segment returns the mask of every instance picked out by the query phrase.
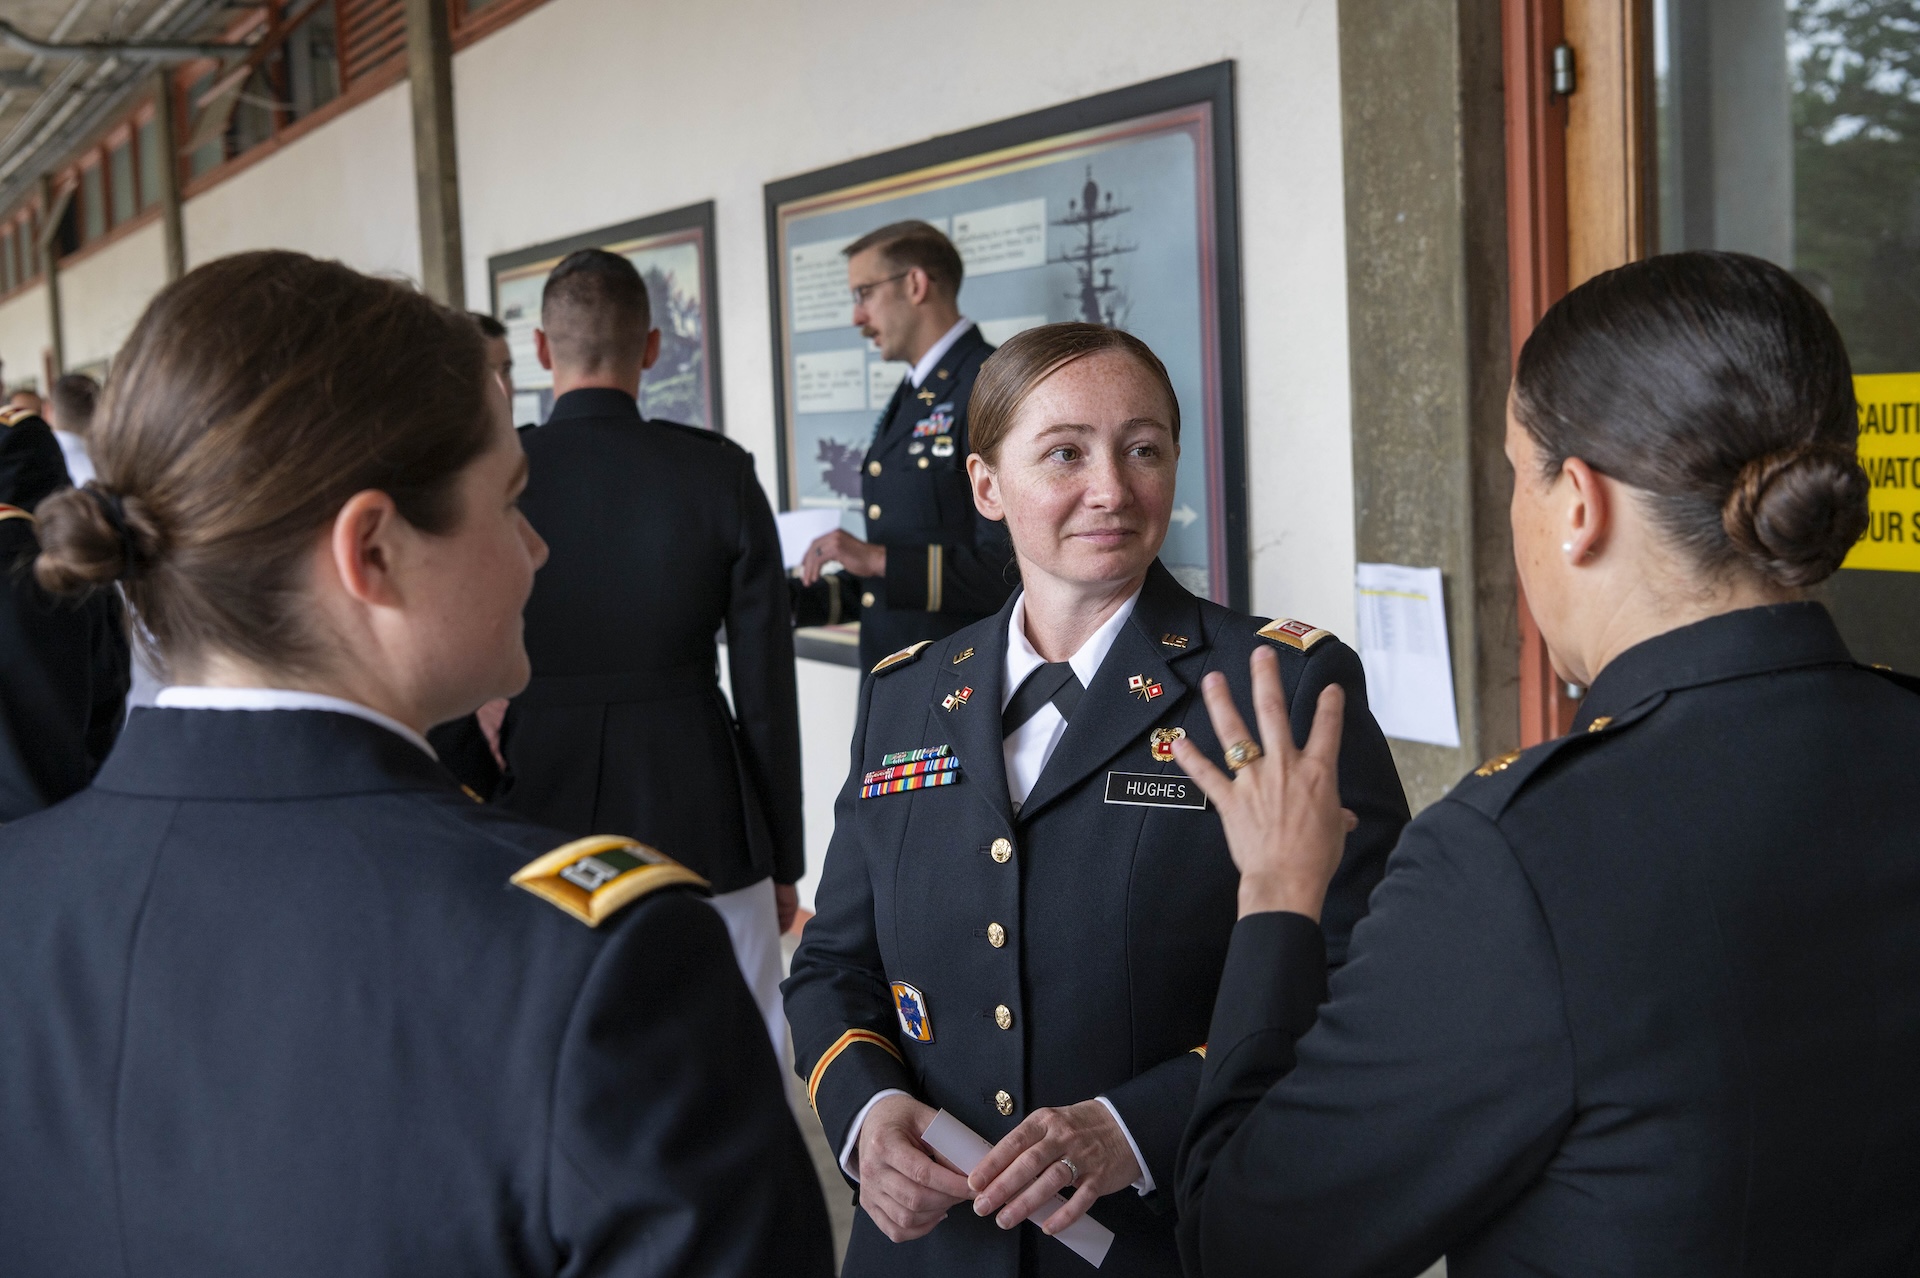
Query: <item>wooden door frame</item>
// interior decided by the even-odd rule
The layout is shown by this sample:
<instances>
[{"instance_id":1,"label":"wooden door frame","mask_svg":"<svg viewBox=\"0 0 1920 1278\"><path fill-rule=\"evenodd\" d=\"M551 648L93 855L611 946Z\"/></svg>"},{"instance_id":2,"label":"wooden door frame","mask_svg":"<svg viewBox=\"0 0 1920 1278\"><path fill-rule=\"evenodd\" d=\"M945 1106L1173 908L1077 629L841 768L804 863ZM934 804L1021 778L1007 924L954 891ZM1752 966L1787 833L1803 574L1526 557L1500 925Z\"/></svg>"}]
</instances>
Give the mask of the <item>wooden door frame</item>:
<instances>
[{"instance_id":1,"label":"wooden door frame","mask_svg":"<svg viewBox=\"0 0 1920 1278\"><path fill-rule=\"evenodd\" d=\"M1510 326L1513 359L1545 311L1570 288L1601 271L1645 255L1653 239L1651 0L1501 0L1505 87ZM1525 747L1567 732L1578 704L1553 672L1543 637L1522 596L1517 599L1520 641L1520 742ZM1564 42L1572 49L1576 87L1569 97L1553 91L1554 50Z\"/></svg>"}]
</instances>

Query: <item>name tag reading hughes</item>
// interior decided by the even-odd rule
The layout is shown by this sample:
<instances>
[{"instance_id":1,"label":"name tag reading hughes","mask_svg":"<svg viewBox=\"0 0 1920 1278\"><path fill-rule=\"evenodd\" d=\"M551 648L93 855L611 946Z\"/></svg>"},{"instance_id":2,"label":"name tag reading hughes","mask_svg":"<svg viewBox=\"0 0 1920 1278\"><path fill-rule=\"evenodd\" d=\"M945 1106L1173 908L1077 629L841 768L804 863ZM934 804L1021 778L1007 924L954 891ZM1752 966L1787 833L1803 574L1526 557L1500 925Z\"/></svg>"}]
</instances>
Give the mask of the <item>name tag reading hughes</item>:
<instances>
[{"instance_id":1,"label":"name tag reading hughes","mask_svg":"<svg viewBox=\"0 0 1920 1278\"><path fill-rule=\"evenodd\" d=\"M1105 801L1110 804L1173 807L1203 811L1207 806L1206 796L1195 783L1183 776L1111 772L1107 776Z\"/></svg>"}]
</instances>

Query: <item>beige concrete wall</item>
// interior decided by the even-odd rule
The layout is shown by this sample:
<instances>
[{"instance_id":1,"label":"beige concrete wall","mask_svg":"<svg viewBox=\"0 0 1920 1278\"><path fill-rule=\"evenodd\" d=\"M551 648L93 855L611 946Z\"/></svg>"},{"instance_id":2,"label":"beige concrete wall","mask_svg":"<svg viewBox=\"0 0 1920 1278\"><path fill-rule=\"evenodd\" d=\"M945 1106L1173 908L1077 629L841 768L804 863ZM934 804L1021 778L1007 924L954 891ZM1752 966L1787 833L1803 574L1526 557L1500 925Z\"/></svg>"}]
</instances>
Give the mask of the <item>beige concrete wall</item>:
<instances>
[{"instance_id":1,"label":"beige concrete wall","mask_svg":"<svg viewBox=\"0 0 1920 1278\"><path fill-rule=\"evenodd\" d=\"M61 270L60 281L66 365L69 369L89 367L112 359L153 295L166 283L162 226L156 221Z\"/></svg>"},{"instance_id":2,"label":"beige concrete wall","mask_svg":"<svg viewBox=\"0 0 1920 1278\"><path fill-rule=\"evenodd\" d=\"M403 81L184 204L183 215L188 266L247 249L288 248L344 262L362 271L418 278L420 264L408 90Z\"/></svg>"},{"instance_id":3,"label":"beige concrete wall","mask_svg":"<svg viewBox=\"0 0 1920 1278\"><path fill-rule=\"evenodd\" d=\"M44 287L34 287L0 305L0 361L4 361L4 372L0 374L9 388L30 384L39 385L43 382L43 355L50 343L47 300Z\"/></svg>"}]
</instances>

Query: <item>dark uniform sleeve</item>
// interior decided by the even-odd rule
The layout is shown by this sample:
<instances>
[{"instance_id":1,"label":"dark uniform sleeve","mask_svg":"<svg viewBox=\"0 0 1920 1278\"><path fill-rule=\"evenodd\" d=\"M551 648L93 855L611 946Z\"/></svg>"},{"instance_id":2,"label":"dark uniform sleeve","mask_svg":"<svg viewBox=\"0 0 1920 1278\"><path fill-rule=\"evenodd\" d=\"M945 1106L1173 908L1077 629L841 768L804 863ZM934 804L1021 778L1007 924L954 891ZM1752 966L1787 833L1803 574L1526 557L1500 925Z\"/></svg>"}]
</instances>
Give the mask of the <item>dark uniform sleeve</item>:
<instances>
[{"instance_id":1,"label":"dark uniform sleeve","mask_svg":"<svg viewBox=\"0 0 1920 1278\"><path fill-rule=\"evenodd\" d=\"M1464 805L1442 802L1409 827L1323 1005L1324 955L1318 927L1299 914L1269 913L1245 917L1235 927L1210 1029L1210 1052L1178 1169L1179 1239L1187 1272L1215 1276L1264 1274L1283 1255L1292 1274L1417 1273L1495 1213L1542 1170L1572 1120L1573 1062L1553 944L1528 882L1496 827Z\"/></svg>"},{"instance_id":2,"label":"dark uniform sleeve","mask_svg":"<svg viewBox=\"0 0 1920 1278\"><path fill-rule=\"evenodd\" d=\"M856 1114L875 1093L887 1088L914 1091L896 1039L896 1018L877 937L873 891L855 827L863 746L876 679L864 680L849 776L836 801L834 829L816 895L817 914L807 924L782 993L794 1040L796 1073L808 1084L809 1098L837 1159Z\"/></svg>"},{"instance_id":3,"label":"dark uniform sleeve","mask_svg":"<svg viewBox=\"0 0 1920 1278\"><path fill-rule=\"evenodd\" d=\"M732 573L726 625L732 700L747 774L763 802L774 849L773 879L780 884L796 883L805 872L801 758L791 606L775 519L748 457L741 468L739 499L742 521Z\"/></svg>"},{"instance_id":4,"label":"dark uniform sleeve","mask_svg":"<svg viewBox=\"0 0 1920 1278\"><path fill-rule=\"evenodd\" d=\"M86 735L87 749L94 769L98 769L116 741L126 714L125 702L131 685L131 653L126 624L126 611L117 594L102 591L84 605L96 609L97 615L93 636L92 669L92 701Z\"/></svg>"},{"instance_id":5,"label":"dark uniform sleeve","mask_svg":"<svg viewBox=\"0 0 1920 1278\"><path fill-rule=\"evenodd\" d=\"M785 1275L825 1278L832 1273L831 1241L818 1182L787 1103L761 1019L742 981L720 918L699 897L670 889L631 907L612 929L573 1007L556 1071L549 1164L549 1213L554 1237L566 1256L562 1275L618 1275L638 1278Z\"/></svg>"},{"instance_id":6,"label":"dark uniform sleeve","mask_svg":"<svg viewBox=\"0 0 1920 1278\"><path fill-rule=\"evenodd\" d=\"M1004 525L975 514L973 539L965 544L915 546L888 545L885 580L887 605L898 610L950 611L988 616L1003 606L1017 579L1013 569L1014 553Z\"/></svg>"},{"instance_id":7,"label":"dark uniform sleeve","mask_svg":"<svg viewBox=\"0 0 1920 1278\"><path fill-rule=\"evenodd\" d=\"M1363 667L1350 647L1332 640L1315 646L1290 688L1290 714L1296 742L1304 746L1321 691L1337 681L1346 692L1340 770L1341 803L1360 818L1360 825L1348 835L1341 865L1330 887L1322 921L1329 940L1320 967L1344 961L1352 927L1366 912L1369 895L1381 880L1387 860L1409 818L1404 793L1384 737L1368 708ZM1203 1053L1190 1052L1151 1068L1106 1093L1123 1117L1159 1189L1172 1186L1177 1153L1201 1081Z\"/></svg>"}]
</instances>

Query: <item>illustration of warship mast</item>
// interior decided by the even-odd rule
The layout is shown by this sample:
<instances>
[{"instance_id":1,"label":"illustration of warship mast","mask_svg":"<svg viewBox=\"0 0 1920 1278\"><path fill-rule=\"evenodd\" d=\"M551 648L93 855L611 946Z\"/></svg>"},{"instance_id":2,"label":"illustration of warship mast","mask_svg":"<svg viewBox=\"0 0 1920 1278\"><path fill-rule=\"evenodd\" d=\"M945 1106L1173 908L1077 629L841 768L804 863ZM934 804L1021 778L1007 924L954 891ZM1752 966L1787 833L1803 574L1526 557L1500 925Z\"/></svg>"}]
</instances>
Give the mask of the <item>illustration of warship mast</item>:
<instances>
[{"instance_id":1,"label":"illustration of warship mast","mask_svg":"<svg viewBox=\"0 0 1920 1278\"><path fill-rule=\"evenodd\" d=\"M1137 246L1101 237L1101 224L1132 211L1130 206L1115 205L1112 190L1102 193L1088 164L1086 180L1079 200L1070 198L1068 216L1053 221L1051 225L1080 230L1079 243L1049 259L1049 264L1067 264L1075 267L1079 288L1066 296L1078 303L1082 320L1118 327L1124 293L1112 281L1113 267L1100 265L1107 259L1136 251Z\"/></svg>"}]
</instances>

